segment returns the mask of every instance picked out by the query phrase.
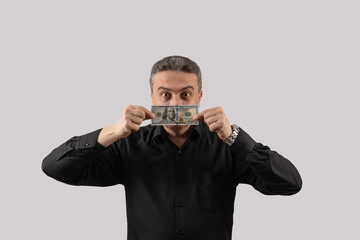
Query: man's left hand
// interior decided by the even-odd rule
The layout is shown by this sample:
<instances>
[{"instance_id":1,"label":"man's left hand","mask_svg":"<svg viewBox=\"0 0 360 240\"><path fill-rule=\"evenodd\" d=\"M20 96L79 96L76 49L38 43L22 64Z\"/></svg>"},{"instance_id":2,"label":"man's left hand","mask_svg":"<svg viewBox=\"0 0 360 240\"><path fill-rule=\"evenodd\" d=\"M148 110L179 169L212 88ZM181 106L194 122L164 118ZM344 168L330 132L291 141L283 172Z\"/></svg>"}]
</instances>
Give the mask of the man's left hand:
<instances>
[{"instance_id":1,"label":"man's left hand","mask_svg":"<svg viewBox=\"0 0 360 240\"><path fill-rule=\"evenodd\" d=\"M217 107L213 108L207 109L201 112L194 116L193 120L201 120L205 122L208 126L210 131L213 132L217 132L218 135L221 140L225 140L226 139L230 136L232 132L232 128L222 108L220 107Z\"/></svg>"}]
</instances>

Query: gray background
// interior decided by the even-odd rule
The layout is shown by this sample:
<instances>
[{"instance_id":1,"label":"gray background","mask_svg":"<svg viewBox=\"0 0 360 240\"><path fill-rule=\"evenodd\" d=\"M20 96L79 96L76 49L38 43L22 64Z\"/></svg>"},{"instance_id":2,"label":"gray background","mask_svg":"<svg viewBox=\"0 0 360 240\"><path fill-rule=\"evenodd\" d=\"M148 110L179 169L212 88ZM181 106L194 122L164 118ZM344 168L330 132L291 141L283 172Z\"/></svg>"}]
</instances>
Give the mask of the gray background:
<instances>
[{"instance_id":1,"label":"gray background","mask_svg":"<svg viewBox=\"0 0 360 240\"><path fill-rule=\"evenodd\" d=\"M202 70L204 94L200 110L222 105L231 123L236 123L257 141L269 146L293 162L302 175L304 183L302 192L290 197L262 195L247 185L238 185L234 216L233 239L359 239L359 130L359 65L360 61L359 32L359 1L306 0L298 1L135 1L80 1L76 0L48 1L0 1L0 7L1 151L1 195L0 216L1 224L0 239L126 239L127 230L124 189L122 185L111 187L76 187L60 183L46 176L41 170L41 162L50 151L71 137L111 125L120 118L123 110L129 104L151 107L148 77L153 63L166 56L177 54L189 57L198 63Z\"/></svg>"}]
</instances>

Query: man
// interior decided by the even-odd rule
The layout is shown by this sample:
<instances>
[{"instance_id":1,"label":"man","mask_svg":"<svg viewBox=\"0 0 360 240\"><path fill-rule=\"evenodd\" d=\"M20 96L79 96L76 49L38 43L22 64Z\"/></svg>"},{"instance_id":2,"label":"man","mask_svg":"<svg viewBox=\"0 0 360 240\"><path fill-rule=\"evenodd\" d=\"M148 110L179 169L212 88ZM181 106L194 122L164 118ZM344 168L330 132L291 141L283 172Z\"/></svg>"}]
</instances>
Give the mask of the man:
<instances>
[{"instance_id":1,"label":"man","mask_svg":"<svg viewBox=\"0 0 360 240\"><path fill-rule=\"evenodd\" d=\"M302 188L302 181L298 172L291 162L267 146L256 142L240 127L230 124L222 108L218 107L207 109L194 116L194 120L199 120L200 124L195 126L187 125L139 126L143 121L155 117L153 113L143 106L131 106L126 107L121 118L112 125L81 136L73 137L55 149L43 160L42 169L47 175L65 183L76 185L106 186L123 184L125 188L129 240L163 240L176 239L199 240L230 240L232 233L234 202L237 184L242 183L249 184L262 193L269 195L291 195L297 193ZM154 64L150 78L152 105L199 105L203 94L200 68L196 63L187 58L179 56L169 56Z\"/></svg>"},{"instance_id":2,"label":"man","mask_svg":"<svg viewBox=\"0 0 360 240\"><path fill-rule=\"evenodd\" d=\"M175 110L174 108L170 106L171 107L166 107L164 111L162 116L162 120L158 123L163 124L177 124L177 122L175 120L176 115L175 114Z\"/></svg>"}]
</instances>

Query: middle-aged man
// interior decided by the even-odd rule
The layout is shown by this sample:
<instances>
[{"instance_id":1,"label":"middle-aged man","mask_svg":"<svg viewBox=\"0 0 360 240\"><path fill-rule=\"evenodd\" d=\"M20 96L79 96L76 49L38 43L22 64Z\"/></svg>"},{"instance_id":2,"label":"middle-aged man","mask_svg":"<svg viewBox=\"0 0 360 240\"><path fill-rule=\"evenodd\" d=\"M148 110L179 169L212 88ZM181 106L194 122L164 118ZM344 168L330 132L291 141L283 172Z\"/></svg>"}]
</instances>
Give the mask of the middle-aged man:
<instances>
[{"instance_id":1,"label":"middle-aged man","mask_svg":"<svg viewBox=\"0 0 360 240\"><path fill-rule=\"evenodd\" d=\"M230 240L232 235L234 203L236 188L239 183L249 184L262 193L268 195L291 195L296 193L302 188L302 180L297 170L291 162L265 145L254 141L242 128L230 124L222 108L218 107L207 109L194 116L200 122L198 126L180 125L140 126L143 121L155 117L153 113L144 107L131 105L126 107L121 118L112 125L81 136L75 136L56 148L43 160L42 169L48 176L65 183L75 185L107 186L123 184L125 189L128 226L127 230L128 240L167 240L174 239L197 240ZM201 73L197 64L188 58L179 56L169 56L154 64L150 77L152 105L186 105L199 104L203 94L202 89Z\"/></svg>"}]
</instances>

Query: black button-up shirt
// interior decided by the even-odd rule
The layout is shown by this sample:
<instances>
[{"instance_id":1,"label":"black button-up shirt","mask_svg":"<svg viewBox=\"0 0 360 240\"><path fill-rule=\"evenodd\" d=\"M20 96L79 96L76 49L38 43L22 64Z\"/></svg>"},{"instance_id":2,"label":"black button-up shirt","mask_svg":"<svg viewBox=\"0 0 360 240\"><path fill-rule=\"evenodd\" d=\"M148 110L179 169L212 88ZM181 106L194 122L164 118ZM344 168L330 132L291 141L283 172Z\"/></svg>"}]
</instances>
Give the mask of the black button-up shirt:
<instances>
[{"instance_id":1,"label":"black button-up shirt","mask_svg":"<svg viewBox=\"0 0 360 240\"><path fill-rule=\"evenodd\" d=\"M147 125L127 137L116 141L106 148L97 142L100 129L84 135L73 137L55 149L43 160L42 169L49 176L62 182L75 185L109 186L123 183L125 190L128 227L128 240L169 240L173 239L196 240L230 240L232 235L234 201L237 184L242 183L251 184L254 188L264 194L271 194L290 195L300 191L302 184L301 178L295 167L285 158L267 146L257 143L245 132L241 129L235 143L230 147L223 142L215 133L210 132L207 126L203 121L197 126L193 127L191 135L180 149L165 136L163 127Z\"/></svg>"}]
</instances>

